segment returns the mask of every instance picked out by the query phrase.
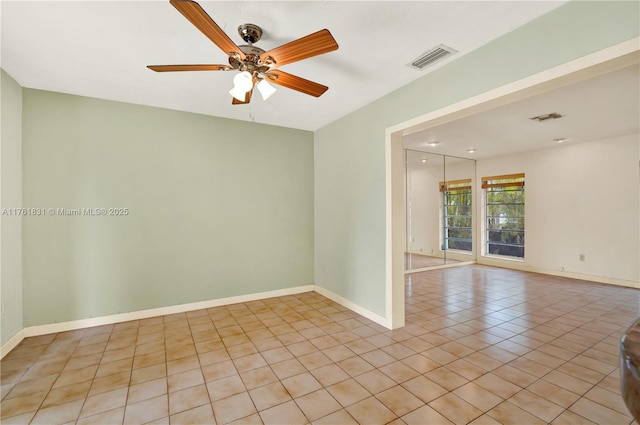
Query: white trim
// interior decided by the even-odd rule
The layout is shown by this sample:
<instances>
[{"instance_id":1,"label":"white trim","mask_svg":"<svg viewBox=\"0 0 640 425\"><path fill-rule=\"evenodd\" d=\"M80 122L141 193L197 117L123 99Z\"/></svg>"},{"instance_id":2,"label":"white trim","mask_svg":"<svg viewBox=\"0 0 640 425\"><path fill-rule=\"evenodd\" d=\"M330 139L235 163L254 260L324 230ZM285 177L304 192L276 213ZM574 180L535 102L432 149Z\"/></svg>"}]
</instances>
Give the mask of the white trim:
<instances>
[{"instance_id":1,"label":"white trim","mask_svg":"<svg viewBox=\"0 0 640 425\"><path fill-rule=\"evenodd\" d=\"M634 288L640 288L640 282L636 282L627 280L591 275L583 274L575 272L562 271L527 265L526 263L511 260L492 257L482 257L477 260L477 264L516 270L569 278L582 280L599 283Z\"/></svg>"},{"instance_id":2,"label":"white trim","mask_svg":"<svg viewBox=\"0 0 640 425\"><path fill-rule=\"evenodd\" d=\"M420 272L429 271L447 268L452 268L456 267L476 264L476 261L466 261L462 262L458 262L438 265L415 269L406 270L404 273L406 275Z\"/></svg>"},{"instance_id":3,"label":"white trim","mask_svg":"<svg viewBox=\"0 0 640 425\"><path fill-rule=\"evenodd\" d=\"M405 325L404 272L405 228L405 194L402 189L405 184L403 172L394 174L393 170L404 168L404 157L402 147L402 137L400 133L392 134L387 130L385 148L385 176L386 204L385 235L386 239L385 254L385 315L391 329L401 328ZM392 282L403 282L393 286ZM401 252L402 254L394 255Z\"/></svg>"},{"instance_id":4,"label":"white trim","mask_svg":"<svg viewBox=\"0 0 640 425\"><path fill-rule=\"evenodd\" d=\"M349 309L387 328L391 328L387 319L360 306L326 289L316 285L308 285L257 293L223 298L191 303L137 311L119 314L57 323L27 327L21 330L0 347L0 359L2 358L18 345L24 338L48 334L117 323L185 312L239 303L310 292L316 292Z\"/></svg>"},{"instance_id":5,"label":"white trim","mask_svg":"<svg viewBox=\"0 0 640 425\"><path fill-rule=\"evenodd\" d=\"M387 318L392 317L393 311L393 307L392 303L393 299L393 286L387 283L394 281L392 258L393 258L393 217L391 216L393 200L392 197L393 193L392 184L392 171L394 168L392 164L392 134L388 131L386 132L385 149L385 196L386 204L385 227L385 260L386 264L385 271L385 314Z\"/></svg>"},{"instance_id":6,"label":"white trim","mask_svg":"<svg viewBox=\"0 0 640 425\"><path fill-rule=\"evenodd\" d=\"M113 315L50 324L28 327L23 329L24 337L29 337L84 328L142 319L159 316L186 312L196 310L264 299L301 293L314 291L315 285L302 286L258 293L228 297L198 302L163 307Z\"/></svg>"},{"instance_id":7,"label":"white trim","mask_svg":"<svg viewBox=\"0 0 640 425\"><path fill-rule=\"evenodd\" d=\"M484 258L490 260L506 261L510 262L519 263L524 263L526 258L522 257L511 257L506 255L492 254L484 254L479 257Z\"/></svg>"},{"instance_id":8,"label":"white trim","mask_svg":"<svg viewBox=\"0 0 640 425\"><path fill-rule=\"evenodd\" d=\"M315 291L321 295L332 300L333 301L366 318L373 321L378 324L387 328L391 329L390 319L383 317L364 308L343 297L336 294L322 287L315 285Z\"/></svg>"},{"instance_id":9,"label":"white trim","mask_svg":"<svg viewBox=\"0 0 640 425\"><path fill-rule=\"evenodd\" d=\"M445 251L441 249L436 249L433 253L429 253L422 251L409 250L404 252L406 253L414 255L424 256L438 258L444 258ZM454 259L454 257L464 258L465 257L473 258L473 253L471 252L459 250L450 249L446 250L447 256L454 255L450 258ZM460 261L472 261L470 260L457 260Z\"/></svg>"},{"instance_id":10,"label":"white trim","mask_svg":"<svg viewBox=\"0 0 640 425\"><path fill-rule=\"evenodd\" d=\"M24 333L24 329L22 329L19 331L0 347L0 359L1 359L18 345L25 337Z\"/></svg>"},{"instance_id":11,"label":"white trim","mask_svg":"<svg viewBox=\"0 0 640 425\"><path fill-rule=\"evenodd\" d=\"M394 262L398 262L404 256L404 249L394 249L395 228L404 228L403 214L396 210L394 199L397 195L393 183L402 173L402 167L395 167L392 160L397 149L402 149L402 135L411 133L446 123L487 110L516 101L524 97L545 92L561 86L584 80L617 69L638 63L640 54L640 36L557 66L537 73L516 81L386 128L385 133L385 180L386 194L385 203L386 225L386 247L385 251L387 308L386 313L387 317L399 320L396 309L400 304L404 305L404 280L392 273ZM395 300L395 293L400 298ZM561 276L569 276L566 272Z\"/></svg>"},{"instance_id":12,"label":"white trim","mask_svg":"<svg viewBox=\"0 0 640 425\"><path fill-rule=\"evenodd\" d=\"M440 249L436 249L433 253L427 253L423 251L415 251L411 250L407 251L405 249L405 254L407 253L413 255L425 256L430 257L444 259L444 251Z\"/></svg>"},{"instance_id":13,"label":"white trim","mask_svg":"<svg viewBox=\"0 0 640 425\"><path fill-rule=\"evenodd\" d=\"M638 56L640 37L636 37L626 41L602 50L551 68L458 102L392 126L387 129L387 135L409 129L411 133L459 119L463 116L472 115L481 111L475 110L460 114L473 107L482 106L482 110L492 109L500 105L511 103L523 95L522 91L526 90L528 95L544 92L557 87L593 77L638 62ZM430 121L442 118L444 119L435 123ZM577 80L575 73L581 73ZM534 88L535 93L531 92Z\"/></svg>"}]
</instances>

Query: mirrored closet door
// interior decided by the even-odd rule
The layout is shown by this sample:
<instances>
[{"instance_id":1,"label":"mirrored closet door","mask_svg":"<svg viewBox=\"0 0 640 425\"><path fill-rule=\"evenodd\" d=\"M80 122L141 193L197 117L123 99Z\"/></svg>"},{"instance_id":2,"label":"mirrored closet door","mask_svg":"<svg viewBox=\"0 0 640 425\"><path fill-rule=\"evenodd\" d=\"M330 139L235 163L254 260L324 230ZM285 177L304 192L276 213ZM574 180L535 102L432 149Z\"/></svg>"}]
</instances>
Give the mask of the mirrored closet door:
<instances>
[{"instance_id":1,"label":"mirrored closet door","mask_svg":"<svg viewBox=\"0 0 640 425\"><path fill-rule=\"evenodd\" d=\"M474 198L475 160L460 158L438 154L406 149L405 154L406 221L405 270L416 271L458 263L462 263L475 260L475 233L474 229L475 203Z\"/></svg>"}]
</instances>

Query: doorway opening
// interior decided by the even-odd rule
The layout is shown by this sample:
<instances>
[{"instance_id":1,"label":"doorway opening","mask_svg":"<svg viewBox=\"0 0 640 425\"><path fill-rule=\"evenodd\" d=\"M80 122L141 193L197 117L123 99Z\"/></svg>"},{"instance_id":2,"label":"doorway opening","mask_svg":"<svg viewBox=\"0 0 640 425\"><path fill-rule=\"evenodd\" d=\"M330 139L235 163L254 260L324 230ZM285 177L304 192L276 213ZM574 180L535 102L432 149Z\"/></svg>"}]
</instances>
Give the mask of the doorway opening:
<instances>
[{"instance_id":1,"label":"doorway opening","mask_svg":"<svg viewBox=\"0 0 640 425\"><path fill-rule=\"evenodd\" d=\"M393 330L404 326L405 318L404 290L405 280L405 253L407 249L406 231L407 225L407 218L405 206L405 159L403 138L417 132L451 122L532 96L543 93L638 63L640 59L638 45L638 37L603 50L544 71L407 121L387 128L385 145L386 187L386 311L387 322ZM473 232L477 238L478 229Z\"/></svg>"}]
</instances>

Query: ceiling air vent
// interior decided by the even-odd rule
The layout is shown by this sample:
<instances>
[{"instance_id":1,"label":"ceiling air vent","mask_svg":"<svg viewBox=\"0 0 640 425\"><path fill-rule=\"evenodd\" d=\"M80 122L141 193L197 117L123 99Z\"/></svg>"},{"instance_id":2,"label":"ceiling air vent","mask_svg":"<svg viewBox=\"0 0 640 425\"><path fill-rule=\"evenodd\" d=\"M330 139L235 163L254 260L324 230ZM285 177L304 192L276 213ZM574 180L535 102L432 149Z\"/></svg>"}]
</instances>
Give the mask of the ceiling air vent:
<instances>
[{"instance_id":1,"label":"ceiling air vent","mask_svg":"<svg viewBox=\"0 0 640 425\"><path fill-rule=\"evenodd\" d=\"M447 46L441 44L441 45L435 47L424 53L415 59L410 63L406 65L418 70L422 70L428 66L447 57L452 54L457 53L457 51Z\"/></svg>"}]
</instances>

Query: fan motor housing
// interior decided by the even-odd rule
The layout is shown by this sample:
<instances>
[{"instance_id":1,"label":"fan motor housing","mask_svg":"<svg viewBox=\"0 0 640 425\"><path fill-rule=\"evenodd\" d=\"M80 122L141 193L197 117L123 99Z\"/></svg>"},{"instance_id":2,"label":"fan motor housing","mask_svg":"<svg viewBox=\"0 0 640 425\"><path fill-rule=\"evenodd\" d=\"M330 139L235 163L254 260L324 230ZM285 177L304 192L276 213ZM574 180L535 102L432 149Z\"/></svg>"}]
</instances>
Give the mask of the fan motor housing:
<instances>
[{"instance_id":1,"label":"fan motor housing","mask_svg":"<svg viewBox=\"0 0 640 425\"><path fill-rule=\"evenodd\" d=\"M255 43L260 40L263 32L261 28L257 25L249 23L239 25L238 32L242 39L246 42L251 44Z\"/></svg>"},{"instance_id":2,"label":"fan motor housing","mask_svg":"<svg viewBox=\"0 0 640 425\"><path fill-rule=\"evenodd\" d=\"M255 71L262 73L269 71L270 66L261 62L260 57L265 51L261 48L251 45L244 45L238 46L245 55L245 59L241 59L237 56L229 56L229 63L234 69L246 70L252 73Z\"/></svg>"},{"instance_id":3,"label":"fan motor housing","mask_svg":"<svg viewBox=\"0 0 640 425\"><path fill-rule=\"evenodd\" d=\"M243 53L247 56L252 55L259 57L265 52L264 50L258 47L251 45L240 45L242 46L238 46Z\"/></svg>"},{"instance_id":4,"label":"fan motor housing","mask_svg":"<svg viewBox=\"0 0 640 425\"><path fill-rule=\"evenodd\" d=\"M257 25L249 23L245 23L238 27L238 32L240 36L249 45L244 45L238 46L246 58L243 60L236 56L230 55L229 60L230 65L234 68L242 70L246 70L253 73L253 71L264 72L268 71L268 66L261 63L260 58L265 51L259 47L253 46L253 43L259 41L263 33L262 29Z\"/></svg>"}]
</instances>

